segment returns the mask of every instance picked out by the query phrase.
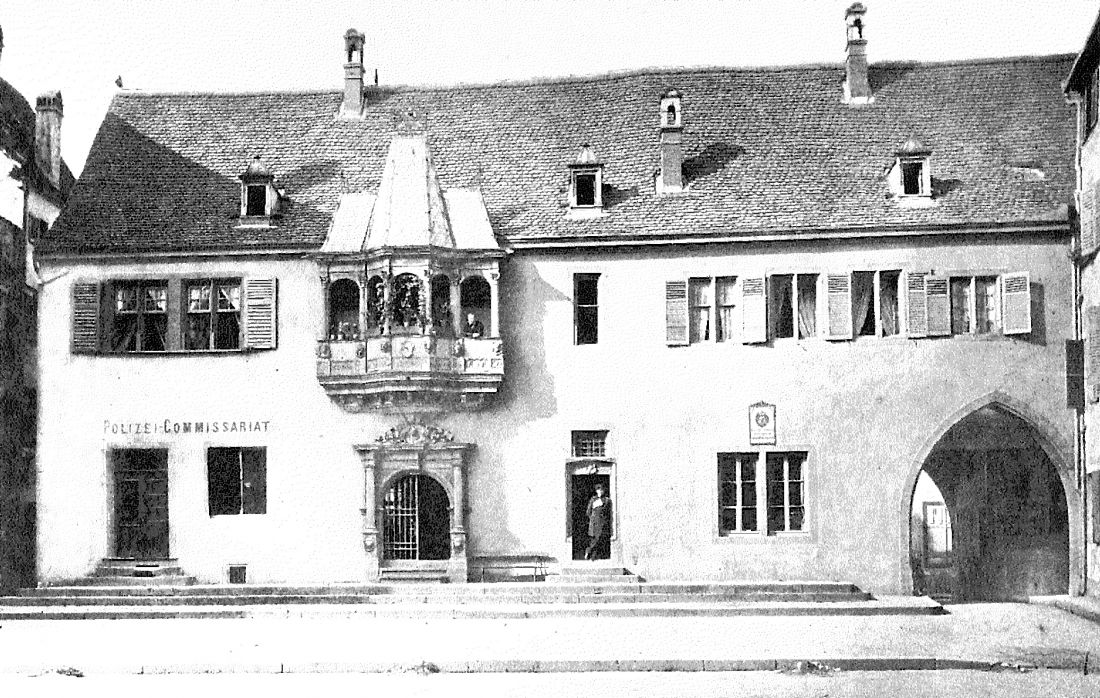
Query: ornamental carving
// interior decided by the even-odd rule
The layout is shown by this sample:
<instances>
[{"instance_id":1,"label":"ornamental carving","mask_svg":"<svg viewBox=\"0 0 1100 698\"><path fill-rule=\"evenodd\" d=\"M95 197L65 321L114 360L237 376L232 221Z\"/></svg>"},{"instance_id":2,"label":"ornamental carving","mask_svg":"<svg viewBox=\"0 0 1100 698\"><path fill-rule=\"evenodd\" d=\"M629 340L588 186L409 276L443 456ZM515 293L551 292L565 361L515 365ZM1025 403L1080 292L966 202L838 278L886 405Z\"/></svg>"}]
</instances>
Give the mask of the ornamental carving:
<instances>
[{"instance_id":1,"label":"ornamental carving","mask_svg":"<svg viewBox=\"0 0 1100 698\"><path fill-rule=\"evenodd\" d=\"M419 445L445 443L454 442L454 436L450 431L434 425L413 424L402 427L394 427L376 439L377 443L388 445Z\"/></svg>"},{"instance_id":2,"label":"ornamental carving","mask_svg":"<svg viewBox=\"0 0 1100 698\"><path fill-rule=\"evenodd\" d=\"M325 342L321 342L318 346L317 350L317 354L318 358L324 359L328 359L331 355L331 351L329 345Z\"/></svg>"},{"instance_id":3,"label":"ornamental carving","mask_svg":"<svg viewBox=\"0 0 1100 698\"><path fill-rule=\"evenodd\" d=\"M462 339L456 339L452 345L452 356L457 357L461 357L464 353L464 344Z\"/></svg>"}]
</instances>

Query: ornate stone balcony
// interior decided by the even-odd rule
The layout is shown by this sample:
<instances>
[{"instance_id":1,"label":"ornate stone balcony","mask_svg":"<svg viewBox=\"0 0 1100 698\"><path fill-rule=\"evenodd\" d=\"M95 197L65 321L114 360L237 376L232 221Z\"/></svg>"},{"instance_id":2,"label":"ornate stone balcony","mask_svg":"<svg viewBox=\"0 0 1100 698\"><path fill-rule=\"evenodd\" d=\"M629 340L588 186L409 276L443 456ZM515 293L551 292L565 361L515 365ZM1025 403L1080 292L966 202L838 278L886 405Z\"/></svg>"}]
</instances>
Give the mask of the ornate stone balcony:
<instances>
[{"instance_id":1,"label":"ornate stone balcony","mask_svg":"<svg viewBox=\"0 0 1100 698\"><path fill-rule=\"evenodd\" d=\"M317 379L329 395L350 413L371 410L407 412L440 409L479 409L498 389L505 375L501 340L497 338L454 338L425 335L394 335L355 340L324 340L317 343Z\"/></svg>"}]
</instances>

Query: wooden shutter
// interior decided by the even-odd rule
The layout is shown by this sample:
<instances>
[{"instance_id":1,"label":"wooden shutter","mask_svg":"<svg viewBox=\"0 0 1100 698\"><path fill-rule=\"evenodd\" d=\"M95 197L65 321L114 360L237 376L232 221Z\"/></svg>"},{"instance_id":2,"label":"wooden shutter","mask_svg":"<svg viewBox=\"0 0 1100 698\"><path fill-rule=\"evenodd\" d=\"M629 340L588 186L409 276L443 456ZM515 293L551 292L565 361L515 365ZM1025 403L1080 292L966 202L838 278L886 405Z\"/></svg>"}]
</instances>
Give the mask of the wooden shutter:
<instances>
[{"instance_id":1,"label":"wooden shutter","mask_svg":"<svg viewBox=\"0 0 1100 698\"><path fill-rule=\"evenodd\" d=\"M742 309L743 323L742 342L747 343L762 343L767 341L766 303L767 299L765 291L765 277L744 277L741 282L742 294Z\"/></svg>"},{"instance_id":2,"label":"wooden shutter","mask_svg":"<svg viewBox=\"0 0 1100 698\"><path fill-rule=\"evenodd\" d=\"M1100 385L1100 306L1090 306L1086 312L1088 337L1087 338L1087 355L1085 372L1089 383L1093 385Z\"/></svg>"},{"instance_id":3,"label":"wooden shutter","mask_svg":"<svg viewBox=\"0 0 1100 698\"><path fill-rule=\"evenodd\" d=\"M1066 382L1066 404L1068 408L1083 410L1085 406L1084 357L1084 340L1066 339L1065 344Z\"/></svg>"},{"instance_id":4,"label":"wooden shutter","mask_svg":"<svg viewBox=\"0 0 1100 698\"><path fill-rule=\"evenodd\" d=\"M1080 233L1080 250L1082 255L1089 255L1096 249L1100 233L1097 229L1097 187L1100 186L1100 182L1087 185L1080 192L1079 225Z\"/></svg>"},{"instance_id":5,"label":"wooden shutter","mask_svg":"<svg viewBox=\"0 0 1100 698\"><path fill-rule=\"evenodd\" d=\"M75 282L72 288L72 353L95 354L99 349L100 304L101 300L100 284L96 282Z\"/></svg>"},{"instance_id":6,"label":"wooden shutter","mask_svg":"<svg viewBox=\"0 0 1100 698\"><path fill-rule=\"evenodd\" d=\"M666 344L670 346L680 346L689 344L688 327L687 281L667 281L665 285L666 309Z\"/></svg>"},{"instance_id":7,"label":"wooden shutter","mask_svg":"<svg viewBox=\"0 0 1100 698\"><path fill-rule=\"evenodd\" d=\"M925 281L926 297L927 332L928 336L950 336L951 330L950 284L947 277L928 276Z\"/></svg>"},{"instance_id":8,"label":"wooden shutter","mask_svg":"<svg viewBox=\"0 0 1100 698\"><path fill-rule=\"evenodd\" d=\"M1031 332L1031 311L1030 280L1028 271L1002 274L1003 326L1004 335L1019 334L1026 334Z\"/></svg>"},{"instance_id":9,"label":"wooden shutter","mask_svg":"<svg viewBox=\"0 0 1100 698\"><path fill-rule=\"evenodd\" d=\"M827 291L828 326L825 338L831 340L853 339L853 332L851 274L826 274Z\"/></svg>"},{"instance_id":10,"label":"wooden shutter","mask_svg":"<svg viewBox=\"0 0 1100 698\"><path fill-rule=\"evenodd\" d=\"M908 336L916 338L928 336L928 324L925 282L926 274L922 272L910 272L906 274L907 326Z\"/></svg>"},{"instance_id":11,"label":"wooden shutter","mask_svg":"<svg viewBox=\"0 0 1100 698\"><path fill-rule=\"evenodd\" d=\"M275 349L277 345L277 281L273 278L251 278L245 280L245 319L246 349Z\"/></svg>"}]
</instances>

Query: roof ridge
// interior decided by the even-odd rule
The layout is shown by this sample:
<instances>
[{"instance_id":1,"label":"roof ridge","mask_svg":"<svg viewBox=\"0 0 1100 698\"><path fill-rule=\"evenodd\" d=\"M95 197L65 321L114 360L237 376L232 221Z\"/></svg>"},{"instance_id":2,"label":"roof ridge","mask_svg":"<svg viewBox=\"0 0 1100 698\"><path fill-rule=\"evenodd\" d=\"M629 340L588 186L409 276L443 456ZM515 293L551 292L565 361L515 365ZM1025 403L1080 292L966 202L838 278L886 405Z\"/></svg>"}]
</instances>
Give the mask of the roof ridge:
<instances>
[{"instance_id":1,"label":"roof ridge","mask_svg":"<svg viewBox=\"0 0 1100 698\"><path fill-rule=\"evenodd\" d=\"M607 71L588 75L573 75L538 77L488 82L460 82L449 84L419 84L368 85L365 89L383 92L437 92L467 89L500 88L518 88L543 85L560 85L581 84L651 75L656 76L668 74L690 74L695 75L721 73L782 72L808 70L843 69L843 62L818 62L781 65L737 66L703 65L667 67L646 67ZM116 93L115 98L198 97L242 97L296 95L332 96L342 94L342 88L319 88L215 91L184 90L153 91L123 90ZM870 68L932 68L956 66L1030 62L1056 62L1074 59L1074 53L1024 55L926 61L897 59L870 63Z\"/></svg>"}]
</instances>

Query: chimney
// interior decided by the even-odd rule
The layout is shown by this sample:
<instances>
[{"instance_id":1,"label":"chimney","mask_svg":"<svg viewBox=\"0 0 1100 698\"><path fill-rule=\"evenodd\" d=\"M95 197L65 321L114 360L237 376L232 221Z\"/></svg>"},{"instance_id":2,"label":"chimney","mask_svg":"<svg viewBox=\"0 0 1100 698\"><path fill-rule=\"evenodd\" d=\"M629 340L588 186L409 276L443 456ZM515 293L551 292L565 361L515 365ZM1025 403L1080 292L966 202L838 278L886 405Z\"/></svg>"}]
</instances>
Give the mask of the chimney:
<instances>
[{"instance_id":1,"label":"chimney","mask_svg":"<svg viewBox=\"0 0 1100 698\"><path fill-rule=\"evenodd\" d=\"M364 101L364 71L363 52L365 35L350 27L344 35L346 58L344 69L345 80L343 101L340 112L341 116L349 116L356 117L361 115Z\"/></svg>"},{"instance_id":2,"label":"chimney","mask_svg":"<svg viewBox=\"0 0 1100 698\"><path fill-rule=\"evenodd\" d=\"M60 187L61 163L60 134L63 111L62 97L60 91L51 91L38 96L36 102L35 147L35 159L41 171L46 174L50 182L56 187Z\"/></svg>"},{"instance_id":3,"label":"chimney","mask_svg":"<svg viewBox=\"0 0 1100 698\"><path fill-rule=\"evenodd\" d=\"M660 169L657 180L657 193L679 192L683 190L682 118L681 95L676 89L669 89L660 98Z\"/></svg>"},{"instance_id":4,"label":"chimney","mask_svg":"<svg viewBox=\"0 0 1100 698\"><path fill-rule=\"evenodd\" d=\"M863 105L874 101L869 84L866 51L867 42L864 36L865 25L863 19L866 9L862 3L856 1L846 10L845 17L847 28L846 78L844 84L844 103L852 105Z\"/></svg>"}]
</instances>

